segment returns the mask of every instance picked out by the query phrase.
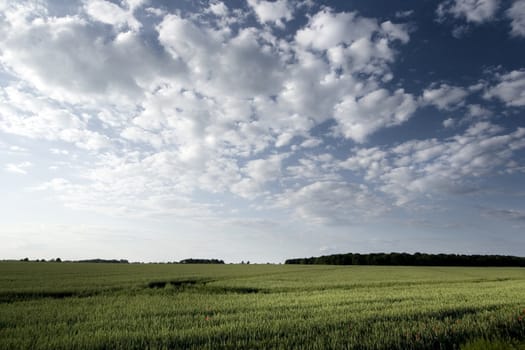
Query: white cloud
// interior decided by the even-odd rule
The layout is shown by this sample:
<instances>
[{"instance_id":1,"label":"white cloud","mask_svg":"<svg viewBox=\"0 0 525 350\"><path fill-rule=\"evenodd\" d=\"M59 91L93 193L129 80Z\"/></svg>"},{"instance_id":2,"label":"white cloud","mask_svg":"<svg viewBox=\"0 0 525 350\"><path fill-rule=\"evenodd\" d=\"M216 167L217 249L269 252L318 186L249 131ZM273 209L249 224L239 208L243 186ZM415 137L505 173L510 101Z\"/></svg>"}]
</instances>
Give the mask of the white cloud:
<instances>
[{"instance_id":1,"label":"white cloud","mask_svg":"<svg viewBox=\"0 0 525 350\"><path fill-rule=\"evenodd\" d=\"M414 14L414 10L407 10L405 11L398 11L395 13L395 17L398 18L406 18L412 16Z\"/></svg>"},{"instance_id":2,"label":"white cloud","mask_svg":"<svg viewBox=\"0 0 525 350\"><path fill-rule=\"evenodd\" d=\"M126 25L135 31L141 29L141 24L134 17L132 11L128 11L111 2L102 0L89 0L85 5L86 12L89 16L98 21L118 27ZM136 8L139 4L131 2L130 6L132 9Z\"/></svg>"},{"instance_id":3,"label":"white cloud","mask_svg":"<svg viewBox=\"0 0 525 350\"><path fill-rule=\"evenodd\" d=\"M158 149L160 149L163 143L161 138L156 134L145 130L135 126L131 126L126 128L121 132L120 136L126 139L137 143L139 142L143 142L151 145Z\"/></svg>"},{"instance_id":4,"label":"white cloud","mask_svg":"<svg viewBox=\"0 0 525 350\"><path fill-rule=\"evenodd\" d=\"M250 27L238 20L235 30L230 27L236 10L220 2L211 2L205 11L214 16L197 16L148 10L160 17L152 28L158 33L158 42L152 45L134 14L143 2L115 4L99 0L83 3L77 15L50 17L32 10L13 12L1 26L7 35L0 39L0 62L14 82L4 87L0 96L0 128L3 132L60 143L65 142L89 151L89 163L76 165L75 170L81 179L67 178L48 181L39 188L52 192L69 207L116 214L201 216L211 216L223 210L217 205L203 204L195 194L231 196L239 200L264 202L285 192L293 198L310 195L320 198L320 191L333 189L356 199L356 207L342 206L339 221L348 213L357 212L377 202L371 190L345 184L330 155L301 155L302 152L315 152L323 144L324 136L312 136L316 126L334 119L337 123L327 136L342 135L357 142L364 142L369 135L383 128L402 124L408 120L417 106L413 96L402 89L388 91L382 85L393 77L389 67L396 59L396 47L410 40L407 26L363 17L355 13L336 13L328 7L311 16L293 38L277 37L270 26ZM262 23L280 26L293 18L293 9L287 1L271 2L253 1L253 9ZM329 213L319 214L315 206L303 209L315 221ZM295 194L289 187L294 180L300 183L304 190ZM49 146L58 155L64 144ZM280 204L293 203L282 196ZM279 6L269 13L268 6Z\"/></svg>"},{"instance_id":5,"label":"white cloud","mask_svg":"<svg viewBox=\"0 0 525 350\"><path fill-rule=\"evenodd\" d=\"M416 109L416 103L411 95L404 92L404 90L400 89L391 94L386 89L378 89L358 99L351 97L345 99L335 107L335 118L341 127L341 131L344 136L360 143L365 142L368 135L382 128L401 124L409 119L411 115Z\"/></svg>"},{"instance_id":6,"label":"white cloud","mask_svg":"<svg viewBox=\"0 0 525 350\"><path fill-rule=\"evenodd\" d=\"M317 138L308 138L299 145L302 147L307 148L316 147L322 144L323 142L323 141Z\"/></svg>"},{"instance_id":7,"label":"white cloud","mask_svg":"<svg viewBox=\"0 0 525 350\"><path fill-rule=\"evenodd\" d=\"M439 20L443 20L449 14L456 18L461 18L471 23L482 23L490 20L495 16L500 4L500 0L449 0L441 3L438 7L436 11Z\"/></svg>"},{"instance_id":8,"label":"white cloud","mask_svg":"<svg viewBox=\"0 0 525 350\"><path fill-rule=\"evenodd\" d=\"M423 91L422 99L423 103L436 106L438 109L447 111L452 110L464 105L465 99L468 95L468 91L465 89L460 87L452 86L446 84L442 84L437 88L430 88Z\"/></svg>"},{"instance_id":9,"label":"white cloud","mask_svg":"<svg viewBox=\"0 0 525 350\"><path fill-rule=\"evenodd\" d=\"M208 11L212 13L217 16L222 17L226 16L229 12L227 5L220 1L215 1L217 2L211 2L209 6Z\"/></svg>"},{"instance_id":10,"label":"white cloud","mask_svg":"<svg viewBox=\"0 0 525 350\"><path fill-rule=\"evenodd\" d=\"M399 206L426 196L434 196L438 197L446 193L467 193L476 189L476 179L481 179L485 174L493 173L500 168L505 168L515 152L525 147L525 143L522 139L525 135L525 129L519 128L510 134L502 134L503 128L487 122L479 122L472 125L462 134L441 141L436 139L405 142L391 149L368 148L356 150L355 154L340 164L341 167L357 171L364 171L367 180L375 183L381 191L394 197Z\"/></svg>"},{"instance_id":11,"label":"white cloud","mask_svg":"<svg viewBox=\"0 0 525 350\"><path fill-rule=\"evenodd\" d=\"M472 104L467 106L467 112L466 116L470 118L474 118L481 119L488 117L492 115L492 113L490 110L479 104Z\"/></svg>"},{"instance_id":12,"label":"white cloud","mask_svg":"<svg viewBox=\"0 0 525 350\"><path fill-rule=\"evenodd\" d=\"M273 155L265 159L257 159L249 161L241 170L246 176L237 183L232 185L231 188L232 192L242 197L249 198L254 198L264 193L264 184L277 180L282 175L282 161L288 156L284 152L283 154Z\"/></svg>"},{"instance_id":13,"label":"white cloud","mask_svg":"<svg viewBox=\"0 0 525 350\"><path fill-rule=\"evenodd\" d=\"M286 167L285 179L295 183L303 181L311 182L338 181L342 181L343 177L338 172L335 159L331 154L327 153L316 155L308 155L298 160L296 164L290 165Z\"/></svg>"},{"instance_id":14,"label":"white cloud","mask_svg":"<svg viewBox=\"0 0 525 350\"><path fill-rule=\"evenodd\" d=\"M123 3L125 3L131 13L132 13L140 8L149 2L151 0L123 0Z\"/></svg>"},{"instance_id":15,"label":"white cloud","mask_svg":"<svg viewBox=\"0 0 525 350\"><path fill-rule=\"evenodd\" d=\"M5 169L6 171L17 174L26 175L27 173L27 169L32 166L32 163L28 161L23 161L25 162L17 163L10 163L6 164Z\"/></svg>"},{"instance_id":16,"label":"white cloud","mask_svg":"<svg viewBox=\"0 0 525 350\"><path fill-rule=\"evenodd\" d=\"M375 217L385 212L386 208L379 198L370 193L366 186L349 184L344 182L330 181L318 181L296 189L290 189L280 195L276 196L274 205L278 208L291 209L296 217L301 220L318 224L323 224L344 225L363 222L370 218Z\"/></svg>"},{"instance_id":17,"label":"white cloud","mask_svg":"<svg viewBox=\"0 0 525 350\"><path fill-rule=\"evenodd\" d=\"M374 179L390 169L387 159L387 153L377 147L373 147L371 148L357 149L354 155L339 164L341 168L357 171L362 169L366 169L365 179L368 180Z\"/></svg>"},{"instance_id":18,"label":"white cloud","mask_svg":"<svg viewBox=\"0 0 525 350\"><path fill-rule=\"evenodd\" d=\"M353 12L334 13L329 9L324 9L311 17L307 25L296 32L295 40L300 47L321 51L325 51L333 66L344 68L351 72L361 72L381 76L389 73L386 64L394 60L395 52L391 47L396 40L406 44L409 40L407 27L387 21L380 24L375 19L362 17Z\"/></svg>"},{"instance_id":19,"label":"white cloud","mask_svg":"<svg viewBox=\"0 0 525 350\"><path fill-rule=\"evenodd\" d=\"M510 8L506 12L507 17L511 18L511 34L514 36L518 36L525 37L525 0L515 0Z\"/></svg>"},{"instance_id":20,"label":"white cloud","mask_svg":"<svg viewBox=\"0 0 525 350\"><path fill-rule=\"evenodd\" d=\"M166 79L174 75L181 67L161 53L156 55L144 42L139 33L125 32L114 33L105 31L81 16L48 17L44 16L30 19L37 14L29 10L15 8L0 25L5 35L0 36L0 62L17 77L26 81L48 97L68 103L94 104L98 107L104 102L120 106L125 105L130 106L143 95L143 89L148 89L162 77Z\"/></svg>"},{"instance_id":21,"label":"white cloud","mask_svg":"<svg viewBox=\"0 0 525 350\"><path fill-rule=\"evenodd\" d=\"M378 24L376 20L367 18L360 17L354 12L333 13L330 9L326 9L319 12L312 17L306 27L297 31L295 40L302 46L311 47L317 50L325 50L343 44L349 45L353 42L359 39L370 39L373 33L378 30Z\"/></svg>"},{"instance_id":22,"label":"white cloud","mask_svg":"<svg viewBox=\"0 0 525 350\"><path fill-rule=\"evenodd\" d=\"M60 140L72 143L81 148L92 150L96 150L110 147L111 143L110 139L104 135L94 131L88 130L86 120L78 116L67 109L63 108L52 100L33 91L17 86L8 86L0 91L0 130L6 132L31 138L40 138L50 140Z\"/></svg>"},{"instance_id":23,"label":"white cloud","mask_svg":"<svg viewBox=\"0 0 525 350\"><path fill-rule=\"evenodd\" d=\"M407 28L403 25L397 24L395 24L390 21L386 21L382 23L381 24L381 28L390 38L394 40L398 40L405 44L408 43L410 38L408 32Z\"/></svg>"},{"instance_id":24,"label":"white cloud","mask_svg":"<svg viewBox=\"0 0 525 350\"><path fill-rule=\"evenodd\" d=\"M248 3L254 11L260 23L272 23L279 27L284 28L284 22L292 20L293 16L293 10L292 6L288 2L288 0L278 0L274 1L256 0L248 0Z\"/></svg>"},{"instance_id":25,"label":"white cloud","mask_svg":"<svg viewBox=\"0 0 525 350\"><path fill-rule=\"evenodd\" d=\"M23 153L27 152L27 149L19 146L14 145L10 145L12 146L9 146L9 151L17 153Z\"/></svg>"},{"instance_id":26,"label":"white cloud","mask_svg":"<svg viewBox=\"0 0 525 350\"><path fill-rule=\"evenodd\" d=\"M525 106L525 70L515 70L511 72L497 76L498 81L498 85L490 87L484 96L487 98L497 98L499 99L508 106L517 107L521 107Z\"/></svg>"},{"instance_id":27,"label":"white cloud","mask_svg":"<svg viewBox=\"0 0 525 350\"><path fill-rule=\"evenodd\" d=\"M69 155L69 151L64 149L52 148L51 147L50 151L52 154L57 155Z\"/></svg>"},{"instance_id":28,"label":"white cloud","mask_svg":"<svg viewBox=\"0 0 525 350\"><path fill-rule=\"evenodd\" d=\"M456 125L456 121L452 118L447 118L447 119L443 121L443 126L446 128L451 128L455 126Z\"/></svg>"}]
</instances>

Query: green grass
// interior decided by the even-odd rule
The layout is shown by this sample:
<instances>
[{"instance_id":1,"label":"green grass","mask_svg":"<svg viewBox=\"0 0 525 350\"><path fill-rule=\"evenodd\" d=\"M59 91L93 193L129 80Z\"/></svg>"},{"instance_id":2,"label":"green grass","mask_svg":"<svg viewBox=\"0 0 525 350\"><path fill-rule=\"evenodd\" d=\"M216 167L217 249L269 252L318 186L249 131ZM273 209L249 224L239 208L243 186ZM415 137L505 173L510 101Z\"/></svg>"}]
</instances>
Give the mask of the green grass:
<instances>
[{"instance_id":1,"label":"green grass","mask_svg":"<svg viewBox=\"0 0 525 350\"><path fill-rule=\"evenodd\" d=\"M475 349L490 345L495 349L522 349L525 338L525 268L391 267L355 266L247 265L142 265L43 263L0 263L0 349L221 349L280 348L285 349Z\"/></svg>"}]
</instances>

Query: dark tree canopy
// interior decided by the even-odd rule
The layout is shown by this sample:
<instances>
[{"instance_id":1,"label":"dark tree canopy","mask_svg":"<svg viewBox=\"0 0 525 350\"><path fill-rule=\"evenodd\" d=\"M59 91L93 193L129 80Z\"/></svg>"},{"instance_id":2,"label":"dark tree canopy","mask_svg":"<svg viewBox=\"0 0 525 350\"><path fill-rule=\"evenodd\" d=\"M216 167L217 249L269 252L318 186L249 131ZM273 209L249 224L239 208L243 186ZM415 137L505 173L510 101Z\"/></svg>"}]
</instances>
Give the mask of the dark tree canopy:
<instances>
[{"instance_id":1,"label":"dark tree canopy","mask_svg":"<svg viewBox=\"0 0 525 350\"><path fill-rule=\"evenodd\" d=\"M405 253L372 253L368 254L348 253L346 254L338 254L316 257L287 259L284 264L315 264L338 265L395 265L418 266L511 266L525 267L525 258L523 257L496 255L471 255L449 254L435 254L417 253L413 254Z\"/></svg>"},{"instance_id":2,"label":"dark tree canopy","mask_svg":"<svg viewBox=\"0 0 525 350\"><path fill-rule=\"evenodd\" d=\"M223 260L215 259L200 259L188 258L190 259L185 259L180 261L179 263L184 264L224 264L224 262Z\"/></svg>"}]
</instances>

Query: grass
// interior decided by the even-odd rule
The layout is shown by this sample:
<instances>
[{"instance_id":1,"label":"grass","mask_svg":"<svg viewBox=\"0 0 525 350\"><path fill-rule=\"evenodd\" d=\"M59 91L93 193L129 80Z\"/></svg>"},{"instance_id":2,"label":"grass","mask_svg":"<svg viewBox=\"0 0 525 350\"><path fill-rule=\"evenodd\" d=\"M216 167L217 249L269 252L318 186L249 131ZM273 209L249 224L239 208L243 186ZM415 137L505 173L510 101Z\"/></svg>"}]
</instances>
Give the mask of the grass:
<instances>
[{"instance_id":1,"label":"grass","mask_svg":"<svg viewBox=\"0 0 525 350\"><path fill-rule=\"evenodd\" d=\"M46 263L0 263L0 349L221 349L257 348L298 349L479 349L491 346L495 349L523 349L525 335L525 268L392 267L358 266L244 265L143 265Z\"/></svg>"}]
</instances>

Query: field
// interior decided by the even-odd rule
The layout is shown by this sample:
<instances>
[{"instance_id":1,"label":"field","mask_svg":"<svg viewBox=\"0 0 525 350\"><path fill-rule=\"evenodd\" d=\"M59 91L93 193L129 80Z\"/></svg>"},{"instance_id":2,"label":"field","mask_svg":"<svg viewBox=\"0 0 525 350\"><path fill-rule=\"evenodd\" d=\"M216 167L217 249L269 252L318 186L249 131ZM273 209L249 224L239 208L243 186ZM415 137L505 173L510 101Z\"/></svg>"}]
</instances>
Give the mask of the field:
<instances>
[{"instance_id":1,"label":"field","mask_svg":"<svg viewBox=\"0 0 525 350\"><path fill-rule=\"evenodd\" d=\"M525 268L389 267L365 266L239 265L101 264L0 262L0 349L222 349L278 348L283 349L468 349L487 347L489 343L499 349L525 349Z\"/></svg>"}]
</instances>

